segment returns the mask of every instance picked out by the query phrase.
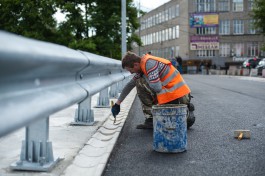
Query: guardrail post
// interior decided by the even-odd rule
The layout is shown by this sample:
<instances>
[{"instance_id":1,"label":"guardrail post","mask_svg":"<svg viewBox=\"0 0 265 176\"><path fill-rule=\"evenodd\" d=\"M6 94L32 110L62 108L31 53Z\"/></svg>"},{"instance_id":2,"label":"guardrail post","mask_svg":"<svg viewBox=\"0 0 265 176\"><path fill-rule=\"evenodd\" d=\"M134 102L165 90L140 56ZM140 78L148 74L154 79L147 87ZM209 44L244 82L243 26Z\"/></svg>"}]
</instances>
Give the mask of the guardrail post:
<instances>
[{"instance_id":1,"label":"guardrail post","mask_svg":"<svg viewBox=\"0 0 265 176\"><path fill-rule=\"evenodd\" d=\"M118 84L118 93L121 93L124 86L123 85L122 81L119 81Z\"/></svg>"},{"instance_id":2,"label":"guardrail post","mask_svg":"<svg viewBox=\"0 0 265 176\"><path fill-rule=\"evenodd\" d=\"M126 78L122 80L123 81L118 82L118 90L120 94L127 83L128 83L131 78L129 77L131 76L126 76L128 77L124 77Z\"/></svg>"},{"instance_id":3,"label":"guardrail post","mask_svg":"<svg viewBox=\"0 0 265 176\"><path fill-rule=\"evenodd\" d=\"M119 90L118 89L119 93L121 93L123 89L126 84L126 79L123 80L118 83L118 88Z\"/></svg>"},{"instance_id":4,"label":"guardrail post","mask_svg":"<svg viewBox=\"0 0 265 176\"><path fill-rule=\"evenodd\" d=\"M117 83L115 83L111 85L109 95L110 98L117 98L118 96L118 87Z\"/></svg>"},{"instance_id":5,"label":"guardrail post","mask_svg":"<svg viewBox=\"0 0 265 176\"><path fill-rule=\"evenodd\" d=\"M75 122L72 122L71 125L80 125L91 126L95 123L94 118L94 113L92 109L91 108L91 101L92 97L90 96L88 96L88 97L78 104L78 109L76 109L75 114Z\"/></svg>"},{"instance_id":6,"label":"guardrail post","mask_svg":"<svg viewBox=\"0 0 265 176\"><path fill-rule=\"evenodd\" d=\"M42 119L35 122L26 127L25 140L22 141L22 148L20 156L20 160L15 163L11 164L11 169L18 170L44 171L50 171L55 165L59 160L59 158L58 157L55 161L53 155L52 142L49 142L49 116L48 118Z\"/></svg>"},{"instance_id":7,"label":"guardrail post","mask_svg":"<svg viewBox=\"0 0 265 176\"><path fill-rule=\"evenodd\" d=\"M99 108L103 108L104 107L109 108L110 106L108 91L109 88L108 87L100 91L99 98L98 96L97 106L95 107Z\"/></svg>"}]
</instances>

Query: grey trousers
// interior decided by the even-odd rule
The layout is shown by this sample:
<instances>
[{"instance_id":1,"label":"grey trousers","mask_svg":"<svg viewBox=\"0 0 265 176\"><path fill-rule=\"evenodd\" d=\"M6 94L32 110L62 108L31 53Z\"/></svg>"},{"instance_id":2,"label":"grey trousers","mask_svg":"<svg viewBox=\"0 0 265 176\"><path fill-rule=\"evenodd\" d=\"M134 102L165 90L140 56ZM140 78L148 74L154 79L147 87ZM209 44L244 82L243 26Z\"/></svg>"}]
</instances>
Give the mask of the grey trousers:
<instances>
[{"instance_id":1,"label":"grey trousers","mask_svg":"<svg viewBox=\"0 0 265 176\"><path fill-rule=\"evenodd\" d=\"M146 118L152 118L152 106L157 104L157 99L156 94L150 87L146 80L142 77L136 80L136 84L137 94L141 102L142 107L143 111L144 114Z\"/></svg>"}]
</instances>

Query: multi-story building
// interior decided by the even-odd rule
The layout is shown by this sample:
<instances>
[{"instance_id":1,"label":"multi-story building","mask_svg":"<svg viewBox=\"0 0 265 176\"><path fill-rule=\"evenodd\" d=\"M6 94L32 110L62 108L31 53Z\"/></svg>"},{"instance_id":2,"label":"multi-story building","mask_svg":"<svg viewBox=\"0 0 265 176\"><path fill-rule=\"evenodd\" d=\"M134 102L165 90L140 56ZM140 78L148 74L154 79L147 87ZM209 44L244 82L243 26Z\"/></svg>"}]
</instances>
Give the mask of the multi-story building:
<instances>
[{"instance_id":1,"label":"multi-story building","mask_svg":"<svg viewBox=\"0 0 265 176\"><path fill-rule=\"evenodd\" d=\"M155 55L169 59L176 56L181 56L185 60L194 61L198 67L198 61L205 61L210 62L218 67L223 67L228 64L233 64L240 63L248 58L259 57L263 57L264 53L261 49L262 45L264 42L264 36L260 35L253 25L254 21L251 16L254 0L172 0L140 17L141 27L138 31L143 43L142 47L134 47L134 51L143 54L150 51Z\"/></svg>"},{"instance_id":2,"label":"multi-story building","mask_svg":"<svg viewBox=\"0 0 265 176\"><path fill-rule=\"evenodd\" d=\"M139 18L141 26L137 32L140 36L143 46L138 48L138 46L134 47L134 52L138 53L141 55L151 51L153 55L160 56L160 57L169 58L180 55L181 56L187 58L189 50L189 42L188 44L189 36L189 32L188 9L188 5L186 0L178 1L180 0L173 0L157 8L144 15Z\"/></svg>"}]
</instances>

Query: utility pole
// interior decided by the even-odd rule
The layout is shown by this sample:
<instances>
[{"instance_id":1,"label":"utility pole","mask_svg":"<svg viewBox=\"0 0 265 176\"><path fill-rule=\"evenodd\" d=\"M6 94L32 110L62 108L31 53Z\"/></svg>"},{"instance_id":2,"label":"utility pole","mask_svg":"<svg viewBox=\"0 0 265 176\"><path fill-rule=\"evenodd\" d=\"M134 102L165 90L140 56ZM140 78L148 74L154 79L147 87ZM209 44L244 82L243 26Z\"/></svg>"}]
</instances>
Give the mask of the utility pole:
<instances>
[{"instance_id":1,"label":"utility pole","mask_svg":"<svg viewBox=\"0 0 265 176\"><path fill-rule=\"evenodd\" d=\"M121 0L122 2L121 1L122 5L122 12L121 10L122 18L122 52L121 50L122 58L126 53L127 48L126 39L126 0Z\"/></svg>"},{"instance_id":2,"label":"utility pole","mask_svg":"<svg viewBox=\"0 0 265 176\"><path fill-rule=\"evenodd\" d=\"M140 0L139 1L138 12L138 16L140 25L139 30L139 37L141 41L141 24L140 11ZM141 55L140 50L140 45L138 45L138 54L139 52L138 56L140 56Z\"/></svg>"}]
</instances>

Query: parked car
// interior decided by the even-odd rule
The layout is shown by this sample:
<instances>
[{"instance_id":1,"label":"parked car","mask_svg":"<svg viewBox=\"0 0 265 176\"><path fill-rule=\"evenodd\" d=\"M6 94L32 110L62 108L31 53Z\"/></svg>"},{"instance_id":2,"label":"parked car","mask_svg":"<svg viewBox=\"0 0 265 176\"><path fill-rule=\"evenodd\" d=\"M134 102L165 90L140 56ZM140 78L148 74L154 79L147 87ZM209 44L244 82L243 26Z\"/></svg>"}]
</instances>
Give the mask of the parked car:
<instances>
[{"instance_id":1,"label":"parked car","mask_svg":"<svg viewBox=\"0 0 265 176\"><path fill-rule=\"evenodd\" d=\"M260 61L262 60L258 58L254 58L252 59L248 59L243 62L243 67L246 68L256 68L257 64L258 66L259 61Z\"/></svg>"},{"instance_id":2,"label":"parked car","mask_svg":"<svg viewBox=\"0 0 265 176\"><path fill-rule=\"evenodd\" d=\"M262 75L262 70L265 69L265 58L264 58L262 59L261 59L256 67L258 70L258 75Z\"/></svg>"}]
</instances>

